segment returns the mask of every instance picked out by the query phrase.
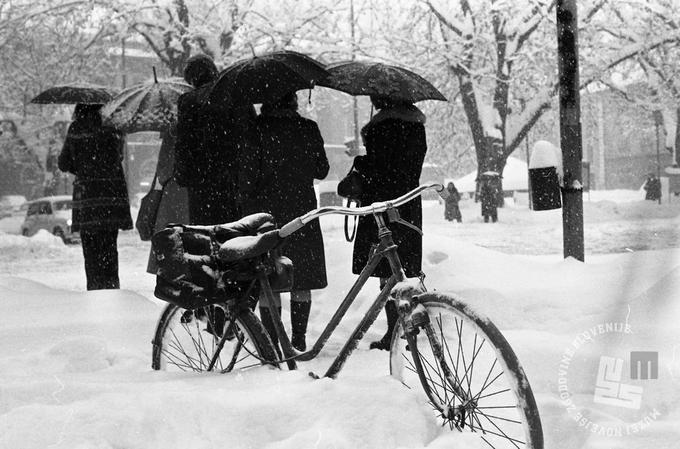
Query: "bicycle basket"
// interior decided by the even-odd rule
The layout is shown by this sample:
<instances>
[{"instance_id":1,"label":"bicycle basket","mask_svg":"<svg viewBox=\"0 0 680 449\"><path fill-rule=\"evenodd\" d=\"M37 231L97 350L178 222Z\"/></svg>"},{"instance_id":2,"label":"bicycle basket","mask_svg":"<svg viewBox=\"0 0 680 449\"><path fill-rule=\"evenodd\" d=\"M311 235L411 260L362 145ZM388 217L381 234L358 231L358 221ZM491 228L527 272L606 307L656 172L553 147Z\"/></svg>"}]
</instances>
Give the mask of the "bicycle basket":
<instances>
[{"instance_id":1,"label":"bicycle basket","mask_svg":"<svg viewBox=\"0 0 680 449\"><path fill-rule=\"evenodd\" d=\"M158 265L156 287L154 293L158 298L187 309L192 309L223 301L227 298L241 297L250 283L243 279L232 279L224 276L213 255L219 246L209 231L190 230L181 225L174 225L157 232L152 238L152 249Z\"/></svg>"},{"instance_id":2,"label":"bicycle basket","mask_svg":"<svg viewBox=\"0 0 680 449\"><path fill-rule=\"evenodd\" d=\"M268 256L244 259L228 262L219 261L216 255L220 246L224 241L244 235L255 234L269 228L264 219L271 216L263 214L247 217L237 222L228 224L217 230L198 229L181 225L171 225L152 236L152 249L158 265L156 287L154 293L158 298L187 309L197 308L231 299L240 299L244 296L252 282L257 276L256 266L262 261L271 286L274 291L289 291L292 285L293 273L293 264L287 257L278 255L277 250Z\"/></svg>"}]
</instances>

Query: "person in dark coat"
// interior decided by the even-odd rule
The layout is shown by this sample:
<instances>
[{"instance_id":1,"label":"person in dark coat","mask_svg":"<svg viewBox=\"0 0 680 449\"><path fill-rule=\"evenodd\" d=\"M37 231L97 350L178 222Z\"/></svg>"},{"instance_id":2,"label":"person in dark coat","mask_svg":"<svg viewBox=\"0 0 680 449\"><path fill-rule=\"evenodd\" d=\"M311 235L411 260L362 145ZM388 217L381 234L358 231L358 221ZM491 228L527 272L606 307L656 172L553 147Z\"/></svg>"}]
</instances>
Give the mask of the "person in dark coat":
<instances>
[{"instance_id":1,"label":"person in dark coat","mask_svg":"<svg viewBox=\"0 0 680 449\"><path fill-rule=\"evenodd\" d=\"M329 163L325 152L323 140L316 122L299 116L297 109L297 95L293 92L273 103L262 105L261 112L249 134L249 145L242 158L239 180L239 191L244 213L268 212L274 216L279 227L318 206L313 184L315 179L324 179L329 171ZM311 306L311 290L327 287L323 236L317 219L289 237L280 252L292 260L294 268L293 284L291 292L291 307L292 343L295 348L302 351L306 349L305 335ZM261 309L264 325L271 325L271 316L267 316L269 311Z\"/></svg>"},{"instance_id":2,"label":"person in dark coat","mask_svg":"<svg viewBox=\"0 0 680 449\"><path fill-rule=\"evenodd\" d=\"M497 172L485 172L481 177L480 193L481 211L484 222L489 222L490 219L493 223L498 221L497 213L498 181L499 181Z\"/></svg>"},{"instance_id":3,"label":"person in dark coat","mask_svg":"<svg viewBox=\"0 0 680 449\"><path fill-rule=\"evenodd\" d=\"M649 173L646 180L643 188L646 192L645 197L646 200L658 201L662 195L662 191L660 179L653 173Z\"/></svg>"},{"instance_id":4,"label":"person in dark coat","mask_svg":"<svg viewBox=\"0 0 680 449\"><path fill-rule=\"evenodd\" d=\"M176 130L174 126L161 132L161 142L156 169L154 189L163 190L154 226L154 232L158 232L171 223L189 223L189 206L187 189L178 185L173 176L175 161L175 152ZM147 266L147 272L151 274L157 274L158 265L151 249Z\"/></svg>"},{"instance_id":5,"label":"person in dark coat","mask_svg":"<svg viewBox=\"0 0 680 449\"><path fill-rule=\"evenodd\" d=\"M211 82L216 79L218 72L213 60L205 55L197 55L189 58L184 74L185 80L197 89L181 95L178 101L177 140L175 152L176 160L174 176L179 186L188 188L190 223L195 224L218 224L237 220L242 217L236 202L237 184L238 155L244 142L243 137L255 116L252 105L241 107L227 107L220 105L211 104L206 100Z\"/></svg>"},{"instance_id":6,"label":"person in dark coat","mask_svg":"<svg viewBox=\"0 0 680 449\"><path fill-rule=\"evenodd\" d=\"M448 196L445 201L445 218L447 221L451 221L455 220L460 223L462 222L462 217L461 212L459 206L459 202L461 197L458 191L453 182L449 182L447 186Z\"/></svg>"},{"instance_id":7,"label":"person in dark coat","mask_svg":"<svg viewBox=\"0 0 680 449\"><path fill-rule=\"evenodd\" d=\"M371 96L371 102L378 111L364 127L361 132L366 150L366 156L357 156L354 161L354 166L363 176L363 192L359 198L362 205L368 205L374 202L393 199L417 187L427 149L424 114L413 104L393 101L387 98ZM418 232L402 225L393 223L388 225L393 234L393 238L398 247L398 253L407 277L412 277L421 275L422 237ZM371 246L379 242L376 224L372 215L359 218L354 249L352 270L354 274L359 274L368 261ZM389 350L391 338L398 316L395 304L390 300L386 306L388 329L380 341L370 343L372 348ZM422 226L422 208L420 196L399 208L401 218L419 228ZM383 259L371 276L381 277L381 289L392 274L388 261Z\"/></svg>"},{"instance_id":8,"label":"person in dark coat","mask_svg":"<svg viewBox=\"0 0 680 449\"><path fill-rule=\"evenodd\" d=\"M58 167L62 171L74 174L73 197L72 230L80 232L84 258L88 290L119 289L117 239L119 229L124 230L132 229L132 224L126 182L122 166L124 141L122 135L113 128L103 126L100 114L101 105L78 104L75 109L73 122L69 127L63 148L58 158Z\"/></svg>"}]
</instances>

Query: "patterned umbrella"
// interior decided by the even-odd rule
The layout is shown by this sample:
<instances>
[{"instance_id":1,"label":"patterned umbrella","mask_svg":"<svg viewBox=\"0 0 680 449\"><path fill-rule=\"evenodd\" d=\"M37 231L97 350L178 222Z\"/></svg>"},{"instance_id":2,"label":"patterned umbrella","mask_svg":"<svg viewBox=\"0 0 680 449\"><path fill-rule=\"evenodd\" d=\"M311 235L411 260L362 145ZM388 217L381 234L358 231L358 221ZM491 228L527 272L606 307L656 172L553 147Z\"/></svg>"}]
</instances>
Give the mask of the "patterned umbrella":
<instances>
[{"instance_id":1,"label":"patterned umbrella","mask_svg":"<svg viewBox=\"0 0 680 449\"><path fill-rule=\"evenodd\" d=\"M125 133L131 133L143 131L160 131L175 123L177 119L177 101L180 95L192 90L191 86L179 79L158 80L154 68L154 81L133 86L120 93L104 106L101 112L104 123L114 127Z\"/></svg>"},{"instance_id":2,"label":"patterned umbrella","mask_svg":"<svg viewBox=\"0 0 680 449\"><path fill-rule=\"evenodd\" d=\"M318 85L342 91L352 95L377 95L413 103L424 100L433 100L448 101L430 82L410 70L396 66L372 62L349 61L332 64L327 67L330 77L320 81Z\"/></svg>"},{"instance_id":3,"label":"patterned umbrella","mask_svg":"<svg viewBox=\"0 0 680 449\"><path fill-rule=\"evenodd\" d=\"M328 76L323 64L304 54L292 51L277 51L237 61L226 68L221 72L210 90L208 101L215 103L231 102L257 104L277 100L289 92L304 89L310 89L321 80Z\"/></svg>"},{"instance_id":4,"label":"patterned umbrella","mask_svg":"<svg viewBox=\"0 0 680 449\"><path fill-rule=\"evenodd\" d=\"M111 100L116 92L107 87L97 85L80 83L71 84L54 86L42 92L32 99L30 103L39 104L104 104Z\"/></svg>"}]
</instances>

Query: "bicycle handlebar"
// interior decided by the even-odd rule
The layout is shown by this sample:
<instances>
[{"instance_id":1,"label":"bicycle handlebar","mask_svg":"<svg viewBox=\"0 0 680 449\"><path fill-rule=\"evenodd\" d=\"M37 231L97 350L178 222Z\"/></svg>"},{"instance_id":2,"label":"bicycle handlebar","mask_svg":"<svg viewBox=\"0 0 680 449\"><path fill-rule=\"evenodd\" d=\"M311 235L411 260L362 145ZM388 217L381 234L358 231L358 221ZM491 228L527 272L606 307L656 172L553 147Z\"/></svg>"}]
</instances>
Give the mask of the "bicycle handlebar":
<instances>
[{"instance_id":1,"label":"bicycle handlebar","mask_svg":"<svg viewBox=\"0 0 680 449\"><path fill-rule=\"evenodd\" d=\"M364 216L372 214L384 212L388 209L400 206L412 200L429 189L435 189L442 199L449 198L449 191L440 184L430 184L428 185L422 185L399 197L393 200L376 202L368 206L353 208L338 206L329 206L316 209L294 219L283 226L279 230L279 236L283 238L287 237L301 228L311 221L325 215L336 214L354 216Z\"/></svg>"}]
</instances>

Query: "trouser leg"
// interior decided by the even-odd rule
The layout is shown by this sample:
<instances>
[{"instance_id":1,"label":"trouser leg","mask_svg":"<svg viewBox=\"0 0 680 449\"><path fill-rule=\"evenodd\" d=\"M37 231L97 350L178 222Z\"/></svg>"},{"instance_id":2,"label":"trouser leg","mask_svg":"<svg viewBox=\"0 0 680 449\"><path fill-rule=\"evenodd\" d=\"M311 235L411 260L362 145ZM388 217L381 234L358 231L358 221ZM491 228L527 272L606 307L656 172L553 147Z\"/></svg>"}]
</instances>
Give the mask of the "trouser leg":
<instances>
[{"instance_id":1,"label":"trouser leg","mask_svg":"<svg viewBox=\"0 0 680 449\"><path fill-rule=\"evenodd\" d=\"M88 290L111 289L116 289L120 288L118 272L119 268L118 263L117 241L118 229L105 229L103 230L81 230L81 245L82 245Z\"/></svg>"},{"instance_id":2,"label":"trouser leg","mask_svg":"<svg viewBox=\"0 0 680 449\"><path fill-rule=\"evenodd\" d=\"M291 292L291 321L292 335L291 342L294 348L300 351L306 351L306 333L311 306L311 290L297 290Z\"/></svg>"},{"instance_id":3,"label":"trouser leg","mask_svg":"<svg viewBox=\"0 0 680 449\"><path fill-rule=\"evenodd\" d=\"M370 349L376 349L389 350L393 333L398 319L398 312L394 301L388 301L385 306L385 311L387 319L387 328L386 332L380 340L371 342ZM380 289L384 288L389 278L381 278L380 283Z\"/></svg>"}]
</instances>

